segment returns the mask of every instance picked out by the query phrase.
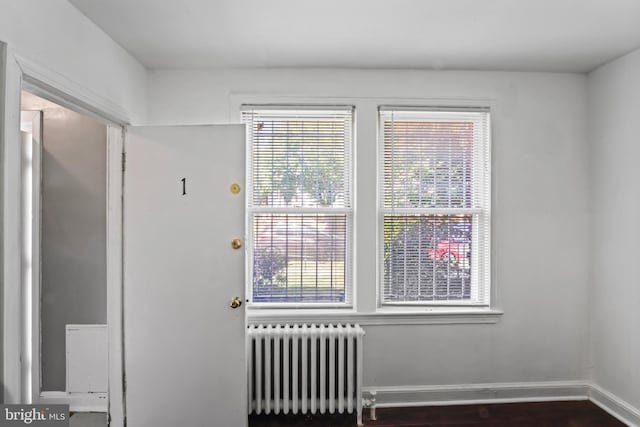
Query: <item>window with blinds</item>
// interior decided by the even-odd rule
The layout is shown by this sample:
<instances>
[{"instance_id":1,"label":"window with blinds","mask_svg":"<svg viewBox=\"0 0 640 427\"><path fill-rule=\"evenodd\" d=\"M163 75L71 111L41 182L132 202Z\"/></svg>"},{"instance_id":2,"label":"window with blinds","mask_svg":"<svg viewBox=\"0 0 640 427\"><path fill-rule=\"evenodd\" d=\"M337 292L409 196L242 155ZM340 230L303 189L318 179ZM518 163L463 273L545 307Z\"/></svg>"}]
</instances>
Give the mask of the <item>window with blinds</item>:
<instances>
[{"instance_id":1,"label":"window with blinds","mask_svg":"<svg viewBox=\"0 0 640 427\"><path fill-rule=\"evenodd\" d=\"M406 304L489 305L490 253L490 146L489 111L484 109L432 109L380 107L379 114L381 145L380 165L381 265L382 275L381 304Z\"/></svg>"},{"instance_id":2,"label":"window with blinds","mask_svg":"<svg viewBox=\"0 0 640 427\"><path fill-rule=\"evenodd\" d=\"M242 112L243 121L247 124L249 160L248 179L250 185L248 197L248 213L251 238L250 248L251 299L253 305L265 304L348 305L352 302L351 280L352 210L352 157L353 111L352 107L321 108L245 106Z\"/></svg>"}]
</instances>

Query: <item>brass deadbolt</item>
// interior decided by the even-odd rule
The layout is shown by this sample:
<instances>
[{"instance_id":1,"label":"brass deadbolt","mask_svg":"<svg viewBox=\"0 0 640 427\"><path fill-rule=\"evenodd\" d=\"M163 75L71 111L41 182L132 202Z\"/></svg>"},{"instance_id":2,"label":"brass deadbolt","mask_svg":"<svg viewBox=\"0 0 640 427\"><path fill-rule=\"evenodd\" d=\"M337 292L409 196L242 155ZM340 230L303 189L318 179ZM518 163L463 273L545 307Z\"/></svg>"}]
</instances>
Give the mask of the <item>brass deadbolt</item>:
<instances>
[{"instance_id":1,"label":"brass deadbolt","mask_svg":"<svg viewBox=\"0 0 640 427\"><path fill-rule=\"evenodd\" d=\"M242 247L242 243L240 239L236 238L231 241L231 245L233 249L238 249Z\"/></svg>"},{"instance_id":2,"label":"brass deadbolt","mask_svg":"<svg viewBox=\"0 0 640 427\"><path fill-rule=\"evenodd\" d=\"M241 306L242 304L242 302L240 298L238 297L233 297L230 302L230 308L235 309Z\"/></svg>"},{"instance_id":3,"label":"brass deadbolt","mask_svg":"<svg viewBox=\"0 0 640 427\"><path fill-rule=\"evenodd\" d=\"M239 184L235 183L233 183L232 185L231 183L230 189L231 193L236 194L237 194L240 192L241 188Z\"/></svg>"}]
</instances>

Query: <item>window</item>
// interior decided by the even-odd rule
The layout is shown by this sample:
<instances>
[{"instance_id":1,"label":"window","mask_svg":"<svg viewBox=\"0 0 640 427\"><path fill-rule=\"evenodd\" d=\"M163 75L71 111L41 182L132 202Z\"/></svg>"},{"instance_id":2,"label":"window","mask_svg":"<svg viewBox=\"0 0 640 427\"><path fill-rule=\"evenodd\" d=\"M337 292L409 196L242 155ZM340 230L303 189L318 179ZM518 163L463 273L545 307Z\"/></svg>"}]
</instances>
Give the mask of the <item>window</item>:
<instances>
[{"instance_id":1,"label":"window","mask_svg":"<svg viewBox=\"0 0 640 427\"><path fill-rule=\"evenodd\" d=\"M381 304L386 305L476 305L484 306L489 305L490 139L488 110L468 109L418 109L381 107L379 112L380 134L381 141L379 200L381 228Z\"/></svg>"},{"instance_id":2,"label":"window","mask_svg":"<svg viewBox=\"0 0 640 427\"><path fill-rule=\"evenodd\" d=\"M353 218L351 180L353 111L351 107L322 108L243 106L242 117L247 126L249 148L248 213L251 241L250 250L251 301L253 305L313 306L348 305L352 304L351 267L352 224Z\"/></svg>"}]
</instances>

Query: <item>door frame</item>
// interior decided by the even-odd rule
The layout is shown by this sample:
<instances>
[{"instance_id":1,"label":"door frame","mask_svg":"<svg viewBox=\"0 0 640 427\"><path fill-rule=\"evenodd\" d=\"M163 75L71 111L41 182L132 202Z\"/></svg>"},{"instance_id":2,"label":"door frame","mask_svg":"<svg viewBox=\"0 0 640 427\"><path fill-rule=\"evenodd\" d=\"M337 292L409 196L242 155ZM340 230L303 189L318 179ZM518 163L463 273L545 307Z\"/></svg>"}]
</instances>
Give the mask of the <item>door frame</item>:
<instances>
[{"instance_id":1,"label":"door frame","mask_svg":"<svg viewBox=\"0 0 640 427\"><path fill-rule=\"evenodd\" d=\"M21 146L20 125L21 91L26 90L35 95L43 97L55 103L95 118L107 124L107 319L109 334L109 389L108 410L111 426L124 426L123 347L122 255L123 135L125 127L130 124L130 116L126 110L79 84L37 62L17 54L10 45L0 41L0 124L0 172L3 178L0 188L0 226L2 233L0 265L1 269L2 333L2 364L4 389L0 391L4 396L4 404L23 403L26 388L22 376L22 355L28 347L26 339L33 339L33 334L26 330L26 306L22 302L23 284L21 276L21 252L22 246L21 219ZM52 396L51 404L56 402L56 396Z\"/></svg>"},{"instance_id":2,"label":"door frame","mask_svg":"<svg viewBox=\"0 0 640 427\"><path fill-rule=\"evenodd\" d=\"M41 212L42 150L42 124L43 112L39 110L30 112L35 113L31 122L32 128L31 147L27 150L31 151L31 191L30 198L32 215L30 223L32 230L39 230L41 222ZM40 278L41 274L40 263L30 262L29 278L25 277L26 269L23 262L22 269L22 301L24 313L23 337L34 336L39 333L40 303ZM29 340L23 339L23 353L27 355L27 363L22 362L22 401L35 403L39 396L40 380L40 359L32 356L40 353L40 342L36 339ZM24 228L27 224L24 210L20 216L23 221L21 229L22 243L24 247L31 246L31 261L41 259L41 233L26 233ZM21 192L23 197L26 195L22 192L28 188L23 181L21 185ZM22 115L25 111L21 111L21 128L22 126ZM23 249L23 253L27 253L27 249ZM26 199L22 199L27 203Z\"/></svg>"}]
</instances>

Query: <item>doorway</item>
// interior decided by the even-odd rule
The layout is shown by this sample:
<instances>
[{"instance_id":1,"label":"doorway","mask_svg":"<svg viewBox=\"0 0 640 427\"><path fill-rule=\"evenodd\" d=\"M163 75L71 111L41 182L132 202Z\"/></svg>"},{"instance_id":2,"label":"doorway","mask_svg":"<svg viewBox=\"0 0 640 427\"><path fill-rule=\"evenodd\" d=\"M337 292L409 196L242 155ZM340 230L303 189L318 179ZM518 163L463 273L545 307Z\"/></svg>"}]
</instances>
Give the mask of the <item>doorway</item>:
<instances>
[{"instance_id":1,"label":"doorway","mask_svg":"<svg viewBox=\"0 0 640 427\"><path fill-rule=\"evenodd\" d=\"M107 261L107 151L109 124L24 91L21 97L23 271L24 319L24 352L28 359L23 364L23 401L33 403L70 404L72 411L108 412Z\"/></svg>"}]
</instances>

